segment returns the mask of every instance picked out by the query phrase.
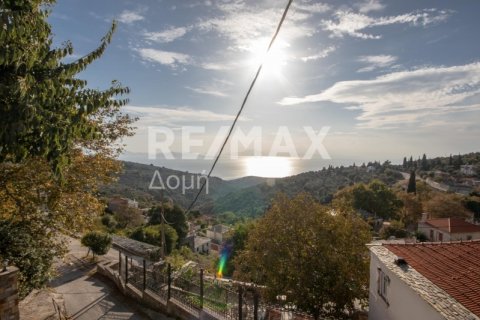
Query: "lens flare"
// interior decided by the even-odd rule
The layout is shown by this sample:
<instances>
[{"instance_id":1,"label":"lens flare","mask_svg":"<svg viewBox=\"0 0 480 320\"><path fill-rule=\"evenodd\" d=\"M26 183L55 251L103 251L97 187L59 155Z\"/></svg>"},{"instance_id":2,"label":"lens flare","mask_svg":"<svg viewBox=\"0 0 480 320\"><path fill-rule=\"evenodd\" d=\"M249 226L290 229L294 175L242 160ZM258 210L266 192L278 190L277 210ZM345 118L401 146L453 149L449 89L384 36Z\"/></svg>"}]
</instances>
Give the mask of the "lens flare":
<instances>
[{"instance_id":1,"label":"lens flare","mask_svg":"<svg viewBox=\"0 0 480 320\"><path fill-rule=\"evenodd\" d=\"M222 249L220 256L218 267L217 276L218 278L222 278L223 276L223 272L225 271L226 263L229 255L229 251L226 247Z\"/></svg>"}]
</instances>

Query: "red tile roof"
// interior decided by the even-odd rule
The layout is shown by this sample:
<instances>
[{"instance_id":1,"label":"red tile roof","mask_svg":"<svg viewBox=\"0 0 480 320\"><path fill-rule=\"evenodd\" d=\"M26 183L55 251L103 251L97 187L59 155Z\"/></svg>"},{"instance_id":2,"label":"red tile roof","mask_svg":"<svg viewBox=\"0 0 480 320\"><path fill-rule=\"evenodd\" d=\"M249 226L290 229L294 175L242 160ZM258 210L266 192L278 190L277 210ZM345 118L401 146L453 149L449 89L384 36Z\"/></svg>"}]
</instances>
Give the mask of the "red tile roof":
<instances>
[{"instance_id":1,"label":"red tile roof","mask_svg":"<svg viewBox=\"0 0 480 320\"><path fill-rule=\"evenodd\" d=\"M480 317L480 241L469 241L465 242L428 243L406 244L389 244L384 246L397 256L405 259L407 263L426 278L445 291L456 300L476 315Z\"/></svg>"},{"instance_id":2,"label":"red tile roof","mask_svg":"<svg viewBox=\"0 0 480 320\"><path fill-rule=\"evenodd\" d=\"M480 232L480 226L466 222L464 218L441 218L437 219L430 219L424 222L436 228L446 232L453 233L461 233L476 232Z\"/></svg>"}]
</instances>

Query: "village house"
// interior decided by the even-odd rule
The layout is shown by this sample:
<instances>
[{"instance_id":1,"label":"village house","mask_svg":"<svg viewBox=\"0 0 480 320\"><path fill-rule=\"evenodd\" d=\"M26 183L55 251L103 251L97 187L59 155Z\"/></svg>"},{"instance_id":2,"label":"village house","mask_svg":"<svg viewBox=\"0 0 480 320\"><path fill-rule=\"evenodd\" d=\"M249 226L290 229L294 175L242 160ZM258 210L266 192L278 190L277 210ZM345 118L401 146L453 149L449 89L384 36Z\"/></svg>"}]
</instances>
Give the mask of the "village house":
<instances>
[{"instance_id":1,"label":"village house","mask_svg":"<svg viewBox=\"0 0 480 320\"><path fill-rule=\"evenodd\" d=\"M224 225L220 224L210 227L206 232L206 236L212 240L210 245L210 249L215 252L220 253L222 250L227 234L230 230L230 228Z\"/></svg>"},{"instance_id":2,"label":"village house","mask_svg":"<svg viewBox=\"0 0 480 320\"><path fill-rule=\"evenodd\" d=\"M427 215L423 213L421 221L418 224L418 231L426 235L429 240L435 242L465 240L469 240L480 239L480 226L468 222L463 218L449 218L427 219Z\"/></svg>"},{"instance_id":3,"label":"village house","mask_svg":"<svg viewBox=\"0 0 480 320\"><path fill-rule=\"evenodd\" d=\"M460 172L465 175L470 176L476 175L475 174L475 167L472 165L461 165L460 168Z\"/></svg>"},{"instance_id":4,"label":"village house","mask_svg":"<svg viewBox=\"0 0 480 320\"><path fill-rule=\"evenodd\" d=\"M209 254L210 251L211 239L204 237L195 235L191 235L186 238L186 241L193 252L200 253Z\"/></svg>"},{"instance_id":5,"label":"village house","mask_svg":"<svg viewBox=\"0 0 480 320\"><path fill-rule=\"evenodd\" d=\"M127 198L115 197L111 199L110 199L108 203L108 209L113 212L114 212L122 208L129 207L133 208L138 209L138 202L135 200L129 199Z\"/></svg>"},{"instance_id":6,"label":"village house","mask_svg":"<svg viewBox=\"0 0 480 320\"><path fill-rule=\"evenodd\" d=\"M207 230L206 236L216 243L218 244L222 244L224 242L226 235L230 229L230 228L224 225L220 224L212 226L208 229Z\"/></svg>"},{"instance_id":7,"label":"village house","mask_svg":"<svg viewBox=\"0 0 480 320\"><path fill-rule=\"evenodd\" d=\"M399 320L407 319L438 320L442 319L455 320L461 319L474 320L480 320L480 241L466 241L462 242L401 244L375 244L369 245L371 255L370 266L369 305L369 320Z\"/></svg>"}]
</instances>

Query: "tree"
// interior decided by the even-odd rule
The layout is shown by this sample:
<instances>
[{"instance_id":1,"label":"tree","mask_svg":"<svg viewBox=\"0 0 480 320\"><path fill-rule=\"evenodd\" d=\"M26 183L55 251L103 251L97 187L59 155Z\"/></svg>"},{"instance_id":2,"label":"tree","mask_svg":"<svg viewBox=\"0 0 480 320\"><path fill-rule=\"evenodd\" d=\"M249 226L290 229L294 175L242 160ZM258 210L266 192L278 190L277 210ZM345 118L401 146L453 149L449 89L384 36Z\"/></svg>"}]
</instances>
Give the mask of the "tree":
<instances>
[{"instance_id":1,"label":"tree","mask_svg":"<svg viewBox=\"0 0 480 320\"><path fill-rule=\"evenodd\" d=\"M420 220L423 209L421 201L414 195L410 193L398 192L397 197L401 200L403 205L400 211L400 221L408 228L416 228L418 221Z\"/></svg>"},{"instance_id":2,"label":"tree","mask_svg":"<svg viewBox=\"0 0 480 320\"><path fill-rule=\"evenodd\" d=\"M371 240L368 225L354 212L333 211L316 202L310 195L303 193L290 199L284 194L278 195L265 215L259 219L257 225L249 234L245 248L235 260L236 264L235 277L244 281L249 281L266 286L263 292L265 300L275 301L277 295L286 295L288 300L301 310L309 312L317 318L322 317L346 317L345 312L353 312L356 301L365 302L368 296L368 251L365 245Z\"/></svg>"},{"instance_id":3,"label":"tree","mask_svg":"<svg viewBox=\"0 0 480 320\"><path fill-rule=\"evenodd\" d=\"M151 244L157 246L162 247L162 237L161 235L162 229L162 225L152 225L144 227L140 227L136 229L130 234L130 238L135 240L140 241ZM178 236L174 228L170 226L165 224L163 226L165 229L165 246L166 254L170 254L177 244Z\"/></svg>"},{"instance_id":4,"label":"tree","mask_svg":"<svg viewBox=\"0 0 480 320\"><path fill-rule=\"evenodd\" d=\"M466 209L462 203L462 197L458 196L454 194L442 193L437 193L428 200L423 203L424 211L429 213L431 218L444 218L455 217L466 218L470 217L473 213Z\"/></svg>"},{"instance_id":5,"label":"tree","mask_svg":"<svg viewBox=\"0 0 480 320\"><path fill-rule=\"evenodd\" d=\"M129 205L124 205L117 208L114 213L115 220L117 221L117 227L122 229L127 228L132 228L140 226L144 223L144 218L139 209L132 207L127 206Z\"/></svg>"},{"instance_id":6,"label":"tree","mask_svg":"<svg viewBox=\"0 0 480 320\"><path fill-rule=\"evenodd\" d=\"M416 194L416 175L414 170L412 170L410 174L409 180L407 188L407 193L412 193Z\"/></svg>"},{"instance_id":7,"label":"tree","mask_svg":"<svg viewBox=\"0 0 480 320\"><path fill-rule=\"evenodd\" d=\"M170 206L172 205L163 204L163 209L166 222L172 226L175 230L178 236L178 244L183 243L186 237L188 232L188 228L186 216L184 210L180 206L176 205ZM150 219L149 224L154 225L161 224L162 222L161 216L162 212L162 206L153 207L150 211Z\"/></svg>"},{"instance_id":8,"label":"tree","mask_svg":"<svg viewBox=\"0 0 480 320\"><path fill-rule=\"evenodd\" d=\"M403 164L402 165L403 169L407 169L408 167L407 159L405 156L403 159Z\"/></svg>"},{"instance_id":9,"label":"tree","mask_svg":"<svg viewBox=\"0 0 480 320\"><path fill-rule=\"evenodd\" d=\"M81 244L91 250L95 259L95 255L102 255L106 254L109 250L111 246L112 242L112 238L109 234L97 232L96 231L92 231L87 233L83 236L81 240Z\"/></svg>"},{"instance_id":10,"label":"tree","mask_svg":"<svg viewBox=\"0 0 480 320\"><path fill-rule=\"evenodd\" d=\"M228 233L226 240L226 244L224 248L227 251L228 257L225 267L223 271L223 275L228 276L232 276L235 270L235 266L234 262L233 262L240 252L244 250L247 239L249 234L255 227L255 223L251 221L247 222L237 223ZM218 265L218 258L216 265Z\"/></svg>"},{"instance_id":11,"label":"tree","mask_svg":"<svg viewBox=\"0 0 480 320\"><path fill-rule=\"evenodd\" d=\"M423 156L421 162L421 168L423 171L427 171L429 169L428 162L426 155L427 154L423 154Z\"/></svg>"},{"instance_id":12,"label":"tree","mask_svg":"<svg viewBox=\"0 0 480 320\"><path fill-rule=\"evenodd\" d=\"M52 32L47 21L49 6L55 1L26 0L24 1L0 1L0 15L2 23L0 34L2 49L0 56L0 162L0 223L3 232L0 250L0 259L8 259L20 268L19 289L22 297L31 289L43 286L52 276L51 268L53 260L66 252L63 234L72 235L88 230L105 206L97 197L99 187L115 180L122 165L113 159L121 149L120 138L131 134L132 118L120 113L120 108L127 101L114 99L118 95L126 94L129 90L115 83L104 91L88 89L86 81L77 78L77 74L102 55L110 41L115 28L115 23L103 39L97 49L78 60L71 63L63 63L63 58L73 52L70 42L60 48L52 48Z\"/></svg>"},{"instance_id":13,"label":"tree","mask_svg":"<svg viewBox=\"0 0 480 320\"><path fill-rule=\"evenodd\" d=\"M393 237L398 238L404 238L408 236L408 232L405 228L405 225L400 221L394 220L392 221L391 221L389 225L383 226L380 231L380 236L384 239L388 239L393 236Z\"/></svg>"},{"instance_id":14,"label":"tree","mask_svg":"<svg viewBox=\"0 0 480 320\"><path fill-rule=\"evenodd\" d=\"M340 190L335 196L334 205L335 207L348 206L358 210L365 210L379 217L388 219L396 216L402 204L391 189L382 182L378 180L373 180L367 185L360 183ZM338 203L344 203L341 205Z\"/></svg>"},{"instance_id":15,"label":"tree","mask_svg":"<svg viewBox=\"0 0 480 320\"><path fill-rule=\"evenodd\" d=\"M112 87L104 91L87 89L85 81L74 77L102 55L110 42L115 28L115 23L102 40L98 48L75 62L69 63L62 62L63 58L73 53L73 46L68 41L62 48L52 48L52 31L47 21L48 13L47 5L54 4L52 0L29 0L21 2L13 1L1 1L2 24L1 40L3 51L0 60L0 110L2 116L0 120L0 162L8 161L19 163L33 156L45 159L57 173L71 160L71 152L77 145L78 140L90 140L92 136L104 132L91 120L93 116L106 106L122 106L128 101L111 99L116 95L128 93L128 89L114 83Z\"/></svg>"}]
</instances>

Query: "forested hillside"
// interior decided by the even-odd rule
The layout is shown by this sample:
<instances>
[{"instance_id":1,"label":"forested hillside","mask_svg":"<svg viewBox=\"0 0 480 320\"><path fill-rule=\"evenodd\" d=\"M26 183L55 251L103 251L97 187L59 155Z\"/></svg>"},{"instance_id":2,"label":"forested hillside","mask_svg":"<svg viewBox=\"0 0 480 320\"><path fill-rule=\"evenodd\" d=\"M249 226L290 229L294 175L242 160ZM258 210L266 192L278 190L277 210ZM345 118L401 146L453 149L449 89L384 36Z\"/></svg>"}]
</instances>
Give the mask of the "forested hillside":
<instances>
[{"instance_id":1,"label":"forested hillside","mask_svg":"<svg viewBox=\"0 0 480 320\"><path fill-rule=\"evenodd\" d=\"M343 187L360 182L368 182L376 178L390 185L402 178L400 173L378 163L372 163L367 166L331 167L316 171L307 172L285 178L269 179L254 177L245 177L233 180L225 180L214 177L210 178L208 194L202 192L195 208L206 214L219 214L227 211L231 211L239 215L252 216L257 216L262 213L269 204L271 200L279 191L292 196L302 191L308 192L320 201L325 203L331 201L334 193ZM158 170L164 182L171 176L183 177L187 181L186 185L191 185L193 179L196 187L198 174L194 174L151 165L147 165L130 162L124 162L124 171L118 182L114 185L104 188L103 195L107 197L118 195L137 200L144 207L148 207L163 199L169 198L183 207L187 207L193 199L198 189L187 189L183 195L181 186L176 189L148 189L155 171Z\"/></svg>"}]
</instances>

